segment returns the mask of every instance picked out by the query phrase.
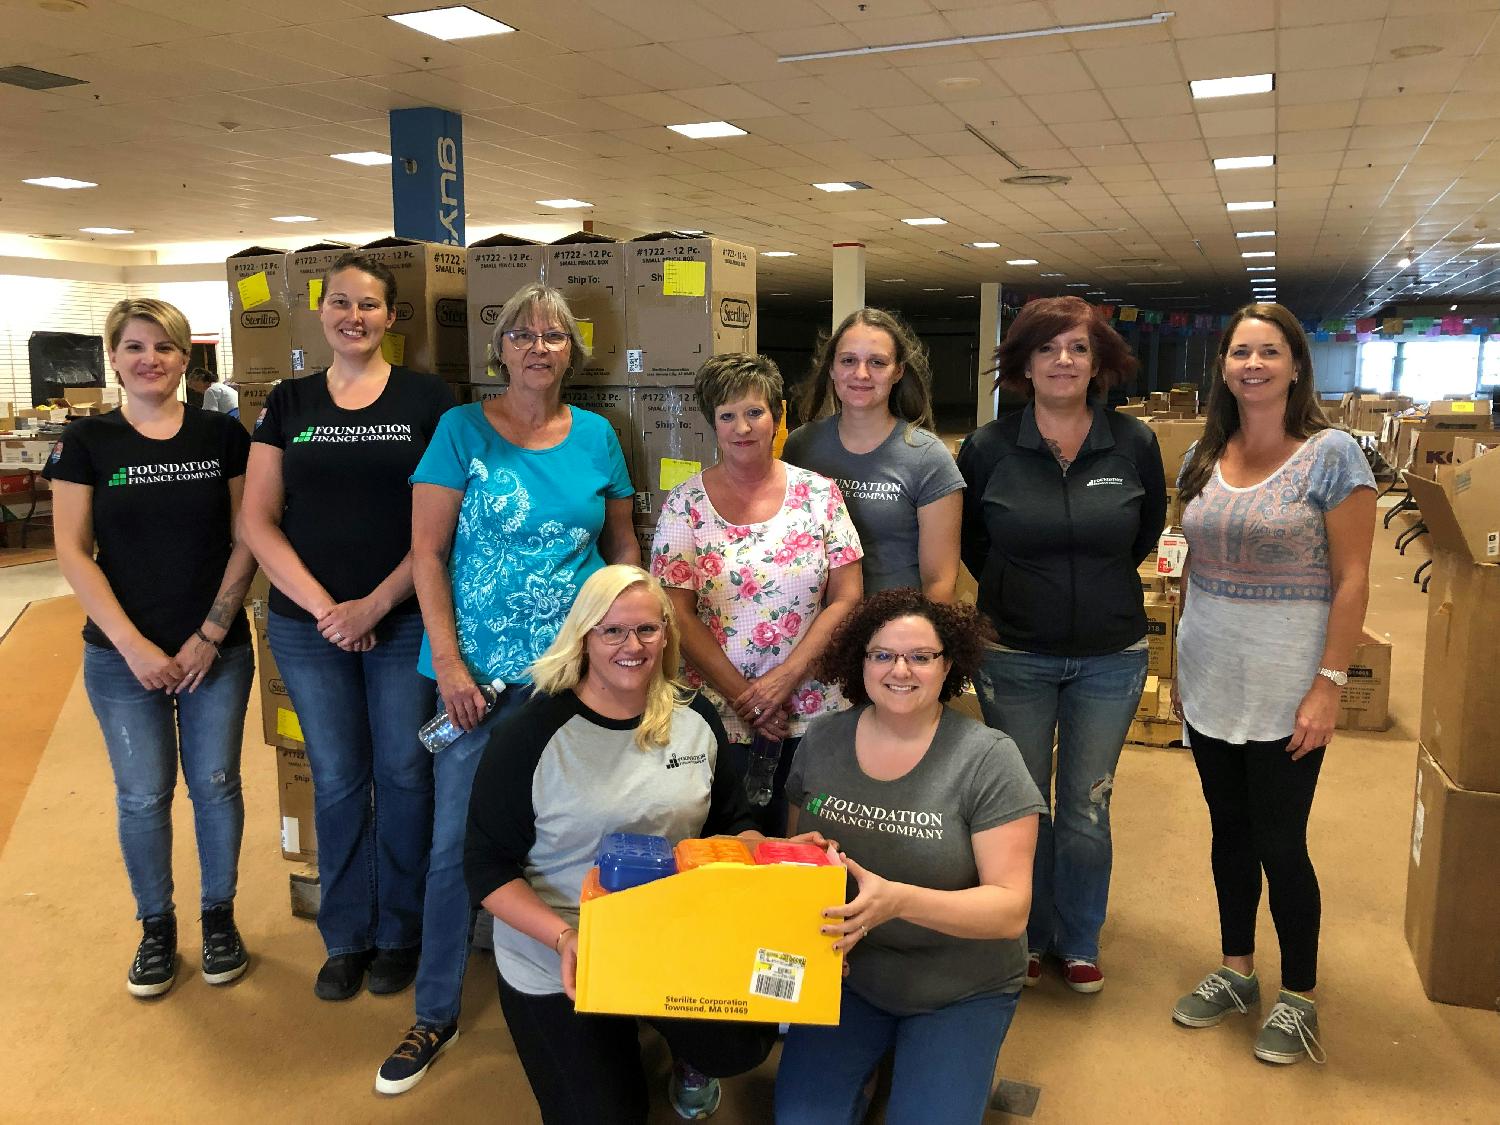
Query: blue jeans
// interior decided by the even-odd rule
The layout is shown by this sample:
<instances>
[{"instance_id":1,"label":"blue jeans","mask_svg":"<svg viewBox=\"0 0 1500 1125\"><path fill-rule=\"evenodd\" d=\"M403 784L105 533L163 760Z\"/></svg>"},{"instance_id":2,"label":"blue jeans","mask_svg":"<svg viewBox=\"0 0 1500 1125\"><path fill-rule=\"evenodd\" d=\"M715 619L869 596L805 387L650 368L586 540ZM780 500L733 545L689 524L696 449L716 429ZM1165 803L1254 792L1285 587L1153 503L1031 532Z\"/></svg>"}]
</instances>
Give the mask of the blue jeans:
<instances>
[{"instance_id":1,"label":"blue jeans","mask_svg":"<svg viewBox=\"0 0 1500 1125\"><path fill-rule=\"evenodd\" d=\"M984 1117L1000 1049L1013 1017L1019 997L1018 992L960 1001L930 1013L902 1017L880 1009L845 987L842 994L840 1022L836 1027L793 1025L785 1039L775 1085L775 1120L778 1125L855 1125L865 1113L864 1084L887 1051L894 1049L891 1096L885 1112L886 1125L977 1125Z\"/></svg>"},{"instance_id":2,"label":"blue jeans","mask_svg":"<svg viewBox=\"0 0 1500 1125\"><path fill-rule=\"evenodd\" d=\"M115 780L119 838L139 918L174 912L171 809L179 759L192 803L200 870L200 898L203 909L234 900L244 816L240 769L243 729L255 663L249 643L225 650L195 691L174 696L142 687L118 651L85 643L84 673L86 692L102 730Z\"/></svg>"},{"instance_id":3,"label":"blue jeans","mask_svg":"<svg viewBox=\"0 0 1500 1125\"><path fill-rule=\"evenodd\" d=\"M501 694L494 708L481 724L431 756L434 785L434 815L422 919L422 947L415 983L416 1020L434 1026L445 1026L458 1020L474 915L464 873L464 853L470 793L489 733L500 716L530 695L531 685L511 685ZM434 691L430 705L435 709L438 697Z\"/></svg>"},{"instance_id":4,"label":"blue jeans","mask_svg":"<svg viewBox=\"0 0 1500 1125\"><path fill-rule=\"evenodd\" d=\"M1026 943L1032 953L1053 952L1064 959L1099 960L1099 937L1106 915L1112 864L1110 805L1116 767L1145 683L1149 655L1144 649L1091 657L1071 658L988 648L975 683L986 723L1013 738L1045 803L1056 811L1040 816ZM1052 788L1054 743L1057 747L1055 803Z\"/></svg>"},{"instance_id":5,"label":"blue jeans","mask_svg":"<svg viewBox=\"0 0 1500 1125\"><path fill-rule=\"evenodd\" d=\"M422 940L422 902L432 828L433 786L431 759L416 735L432 711L432 682L415 670L423 630L419 614L388 617L376 627L377 646L365 653L346 653L321 637L314 623L271 613L268 622L268 639L303 730L314 787L314 812L321 890L318 924L328 955L416 947Z\"/></svg>"}]
</instances>

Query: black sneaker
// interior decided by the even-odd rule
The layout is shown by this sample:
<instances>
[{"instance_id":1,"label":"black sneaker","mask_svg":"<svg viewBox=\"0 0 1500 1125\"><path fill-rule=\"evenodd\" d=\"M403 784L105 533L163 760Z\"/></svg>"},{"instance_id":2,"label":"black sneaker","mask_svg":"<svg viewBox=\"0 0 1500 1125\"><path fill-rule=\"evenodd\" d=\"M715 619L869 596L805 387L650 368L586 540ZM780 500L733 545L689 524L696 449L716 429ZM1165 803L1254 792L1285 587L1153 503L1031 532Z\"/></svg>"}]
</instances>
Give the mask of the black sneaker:
<instances>
[{"instance_id":1,"label":"black sneaker","mask_svg":"<svg viewBox=\"0 0 1500 1125\"><path fill-rule=\"evenodd\" d=\"M398 949L381 949L377 951L369 968L368 988L371 993L383 995L399 993L411 985L416 976L420 952L420 946Z\"/></svg>"},{"instance_id":2,"label":"black sneaker","mask_svg":"<svg viewBox=\"0 0 1500 1125\"><path fill-rule=\"evenodd\" d=\"M201 921L203 945L202 955L203 979L212 986L233 982L245 972L249 959L234 921L232 903L225 902L211 907L203 913Z\"/></svg>"},{"instance_id":3,"label":"black sneaker","mask_svg":"<svg viewBox=\"0 0 1500 1125\"><path fill-rule=\"evenodd\" d=\"M329 1001L340 1001L350 999L358 993L364 981L365 973L373 958L373 950L331 956L318 973L314 989L316 997Z\"/></svg>"},{"instance_id":4,"label":"black sneaker","mask_svg":"<svg viewBox=\"0 0 1500 1125\"><path fill-rule=\"evenodd\" d=\"M127 989L132 995L143 998L161 995L172 987L175 979L177 942L175 914L163 914L142 919L143 935L127 977Z\"/></svg>"},{"instance_id":5,"label":"black sneaker","mask_svg":"<svg viewBox=\"0 0 1500 1125\"><path fill-rule=\"evenodd\" d=\"M456 1023L443 1027L435 1027L418 1021L410 1030L378 1071L374 1087L379 1094L398 1095L407 1091L420 1082L435 1059L457 1040L458 1030Z\"/></svg>"}]
</instances>

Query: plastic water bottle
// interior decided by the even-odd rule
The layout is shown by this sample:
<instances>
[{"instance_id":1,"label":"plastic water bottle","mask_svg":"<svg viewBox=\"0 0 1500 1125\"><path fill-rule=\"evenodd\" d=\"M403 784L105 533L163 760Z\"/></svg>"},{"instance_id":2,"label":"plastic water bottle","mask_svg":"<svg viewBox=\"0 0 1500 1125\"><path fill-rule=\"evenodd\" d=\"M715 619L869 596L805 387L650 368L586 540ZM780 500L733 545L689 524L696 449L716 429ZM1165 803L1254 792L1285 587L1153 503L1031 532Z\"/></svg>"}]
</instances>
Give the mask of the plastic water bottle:
<instances>
[{"instance_id":1,"label":"plastic water bottle","mask_svg":"<svg viewBox=\"0 0 1500 1125\"><path fill-rule=\"evenodd\" d=\"M763 807L771 802L775 774L781 757L783 743L781 739L769 737L756 732L750 746L748 767L745 779L745 786L748 799L752 806Z\"/></svg>"},{"instance_id":2,"label":"plastic water bottle","mask_svg":"<svg viewBox=\"0 0 1500 1125\"><path fill-rule=\"evenodd\" d=\"M435 754L449 746L466 732L447 714L445 702L440 698L436 714L419 730L419 739L429 752ZM487 685L479 685L478 689L486 700L484 715L481 720L491 712L506 686L503 680L498 679Z\"/></svg>"}]
</instances>

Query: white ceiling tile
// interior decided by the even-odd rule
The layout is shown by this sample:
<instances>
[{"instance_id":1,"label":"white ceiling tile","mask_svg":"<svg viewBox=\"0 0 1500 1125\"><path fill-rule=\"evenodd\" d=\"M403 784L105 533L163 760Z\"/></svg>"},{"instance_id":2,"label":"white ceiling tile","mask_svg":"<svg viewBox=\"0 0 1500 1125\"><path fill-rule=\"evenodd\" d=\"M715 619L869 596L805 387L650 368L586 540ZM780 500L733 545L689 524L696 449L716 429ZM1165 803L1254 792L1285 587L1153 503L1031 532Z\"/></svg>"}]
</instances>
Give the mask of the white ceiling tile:
<instances>
[{"instance_id":1,"label":"white ceiling tile","mask_svg":"<svg viewBox=\"0 0 1500 1125\"><path fill-rule=\"evenodd\" d=\"M1165 84L1106 88L1103 95L1120 118L1137 118L1178 115L1192 112L1194 107L1187 85L1181 81Z\"/></svg>"},{"instance_id":2,"label":"white ceiling tile","mask_svg":"<svg viewBox=\"0 0 1500 1125\"><path fill-rule=\"evenodd\" d=\"M1075 53L1068 51L1058 51L1053 53L991 60L988 65L1013 89L1033 95L1095 90L1096 84Z\"/></svg>"},{"instance_id":3,"label":"white ceiling tile","mask_svg":"<svg viewBox=\"0 0 1500 1125\"><path fill-rule=\"evenodd\" d=\"M1050 125L1062 123L1106 121L1114 120L1115 115L1100 93L1093 91L1079 91L1041 96L1029 96L1022 99L1038 117Z\"/></svg>"},{"instance_id":4,"label":"white ceiling tile","mask_svg":"<svg viewBox=\"0 0 1500 1125\"><path fill-rule=\"evenodd\" d=\"M1161 141L1198 139L1201 135L1198 118L1192 113L1171 116L1128 118L1122 123L1132 141Z\"/></svg>"},{"instance_id":5,"label":"white ceiling tile","mask_svg":"<svg viewBox=\"0 0 1500 1125\"><path fill-rule=\"evenodd\" d=\"M1278 33L1278 60L1280 71L1315 70L1354 65L1365 65L1374 62L1381 29L1380 20L1364 19L1357 22L1330 24L1294 30L1284 29Z\"/></svg>"},{"instance_id":6,"label":"white ceiling tile","mask_svg":"<svg viewBox=\"0 0 1500 1125\"><path fill-rule=\"evenodd\" d=\"M1294 132L1312 129L1322 129L1352 126L1359 106L1359 101L1350 100L1318 104L1285 106L1277 111L1277 127L1280 132Z\"/></svg>"},{"instance_id":7,"label":"white ceiling tile","mask_svg":"<svg viewBox=\"0 0 1500 1125\"><path fill-rule=\"evenodd\" d=\"M1184 81L1184 75L1176 51L1170 41L1152 44L1104 49L1081 48L1077 52L1084 66L1100 88L1120 87L1138 84L1146 75L1159 82Z\"/></svg>"}]
</instances>

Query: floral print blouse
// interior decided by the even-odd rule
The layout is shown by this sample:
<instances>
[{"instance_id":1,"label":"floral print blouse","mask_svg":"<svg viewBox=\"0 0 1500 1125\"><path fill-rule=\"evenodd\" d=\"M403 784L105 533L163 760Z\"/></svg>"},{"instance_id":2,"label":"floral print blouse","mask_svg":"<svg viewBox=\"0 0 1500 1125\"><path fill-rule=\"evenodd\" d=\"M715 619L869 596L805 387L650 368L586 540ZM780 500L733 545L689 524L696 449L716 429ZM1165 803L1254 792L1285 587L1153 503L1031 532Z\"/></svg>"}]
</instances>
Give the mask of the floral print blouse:
<instances>
[{"instance_id":1,"label":"floral print blouse","mask_svg":"<svg viewBox=\"0 0 1500 1125\"><path fill-rule=\"evenodd\" d=\"M653 542L651 570L666 586L695 591L698 614L742 676L757 678L781 664L821 611L829 571L861 560L864 552L836 483L809 471L786 465L786 494L780 510L764 523L731 525L716 511L704 487L701 472L676 487L663 504ZM845 709L847 703L837 688L808 678L790 697L790 738L799 738L811 717ZM748 744L753 734L725 699L688 666L687 681L700 688L719 710L731 741Z\"/></svg>"}]
</instances>

